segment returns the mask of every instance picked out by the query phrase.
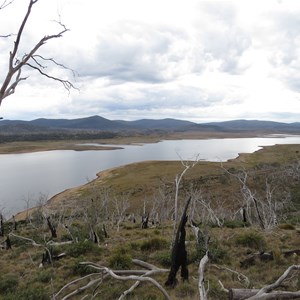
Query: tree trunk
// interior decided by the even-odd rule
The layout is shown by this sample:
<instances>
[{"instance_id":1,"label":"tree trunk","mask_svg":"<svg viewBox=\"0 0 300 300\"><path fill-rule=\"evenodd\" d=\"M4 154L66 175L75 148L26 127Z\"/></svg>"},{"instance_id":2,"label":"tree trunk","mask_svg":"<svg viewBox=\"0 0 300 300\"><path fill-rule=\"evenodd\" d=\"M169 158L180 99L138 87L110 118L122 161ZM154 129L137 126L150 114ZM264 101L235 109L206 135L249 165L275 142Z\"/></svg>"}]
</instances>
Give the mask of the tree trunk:
<instances>
[{"instance_id":1,"label":"tree trunk","mask_svg":"<svg viewBox=\"0 0 300 300\"><path fill-rule=\"evenodd\" d=\"M299 299L300 295L300 292L279 291L272 291L274 292L267 293L263 295L259 296L256 297L258 298L252 298L255 299L265 299L272 300L270 299L276 300L281 299L285 299L289 300L294 299ZM229 292L229 300L245 300L255 296L259 291L259 289L230 289Z\"/></svg>"},{"instance_id":2,"label":"tree trunk","mask_svg":"<svg viewBox=\"0 0 300 300\"><path fill-rule=\"evenodd\" d=\"M187 201L179 224L174 242L172 249L171 264L171 268L169 273L168 278L164 285L168 286L175 287L177 283L176 274L181 266L181 276L183 280L188 280L189 275L187 267L187 252L185 246L185 237L186 235L185 226L188 218L186 214L189 205L191 200L191 196Z\"/></svg>"},{"instance_id":3,"label":"tree trunk","mask_svg":"<svg viewBox=\"0 0 300 300\"><path fill-rule=\"evenodd\" d=\"M4 226L3 217L1 213L0 218L0 236L2 236L3 238L4 234Z\"/></svg>"},{"instance_id":4,"label":"tree trunk","mask_svg":"<svg viewBox=\"0 0 300 300\"><path fill-rule=\"evenodd\" d=\"M51 224L50 217L48 217L46 218L49 229L50 229L52 238L56 238L57 236L56 230L52 223Z\"/></svg>"}]
</instances>

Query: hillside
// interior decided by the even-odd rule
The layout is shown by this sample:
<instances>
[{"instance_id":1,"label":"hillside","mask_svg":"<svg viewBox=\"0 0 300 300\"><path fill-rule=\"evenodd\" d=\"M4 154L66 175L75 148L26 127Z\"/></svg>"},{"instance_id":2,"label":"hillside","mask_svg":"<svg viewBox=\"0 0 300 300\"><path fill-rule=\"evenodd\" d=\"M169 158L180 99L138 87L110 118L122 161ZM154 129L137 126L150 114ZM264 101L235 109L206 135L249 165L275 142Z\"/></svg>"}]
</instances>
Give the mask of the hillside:
<instances>
[{"instance_id":1,"label":"hillside","mask_svg":"<svg viewBox=\"0 0 300 300\"><path fill-rule=\"evenodd\" d=\"M115 120L111 120L98 116L91 116L91 117L76 119L38 119L30 121L14 120L0 120L0 142L23 140L38 140L39 136L43 135L42 140L69 139L79 139L78 136L82 139L99 138L103 138L103 133L109 132L113 137L120 136L145 135L156 134L156 135L182 133L187 134L191 132L195 133L228 134L250 134L254 135L263 134L300 134L300 123L283 123L267 121L247 120L236 120L225 122L203 123L198 124L189 121L173 119L169 118L165 119L144 119L133 121Z\"/></svg>"},{"instance_id":2,"label":"hillside","mask_svg":"<svg viewBox=\"0 0 300 300\"><path fill-rule=\"evenodd\" d=\"M230 299L225 289L250 290L275 282L287 268L300 263L299 239L300 227L300 201L299 178L300 145L279 145L267 147L252 154L244 154L224 164L200 162L188 171L181 182L179 191L180 215L187 198L192 195L193 201L188 212L189 222L186 226L185 242L188 262L189 280L184 282L180 278L180 269L177 275L178 281L175 287L165 287L171 264L171 246L173 227L173 209L175 192L174 177L185 169L180 162L146 162L133 164L99 173L97 179L83 186L68 190L52 198L47 204L16 216L17 224L11 221L4 224L5 234L2 239L0 266L4 275L0 276L0 299L10 300L65 299L120 299L123 293L128 294L124 299L141 300L158 300L165 299L160 290L148 281L132 287L137 277L124 281L124 277L112 278L110 271L119 276L139 276L146 273L163 287L173 300L198 299L198 268L200 259L205 253L205 249L194 234L192 225L198 228L203 239L209 239L209 260L203 277L209 300L219 300ZM267 191L272 191L271 203L276 203L277 223L270 229L261 229L255 213L255 207L252 202L248 221L244 222L239 209L248 193L242 194L246 187L250 192L255 190L255 197L260 201L265 197ZM279 289L285 292L294 292L300 289L299 273L293 273ZM146 211L149 215L148 228L141 229L141 220ZM257 203L264 213L264 217L272 219L272 214L267 214L262 202ZM238 178L242 178L247 171L247 180L243 190ZM7 249L6 235L10 237L11 248ZM52 237L54 228L56 236Z\"/></svg>"}]
</instances>

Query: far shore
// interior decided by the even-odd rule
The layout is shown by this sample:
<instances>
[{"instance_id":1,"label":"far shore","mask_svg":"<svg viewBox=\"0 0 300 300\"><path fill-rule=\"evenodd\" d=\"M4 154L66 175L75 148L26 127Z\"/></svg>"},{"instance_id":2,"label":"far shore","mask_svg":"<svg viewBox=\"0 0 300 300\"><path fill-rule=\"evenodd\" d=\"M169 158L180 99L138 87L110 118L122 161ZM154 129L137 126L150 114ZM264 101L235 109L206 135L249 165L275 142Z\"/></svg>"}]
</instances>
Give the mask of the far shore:
<instances>
[{"instance_id":1,"label":"far shore","mask_svg":"<svg viewBox=\"0 0 300 300\"><path fill-rule=\"evenodd\" d=\"M15 154L39 152L44 151L65 150L82 151L95 150L99 151L104 150L113 150L122 148L122 145L127 145L139 143L155 143L164 140L170 140L174 139L178 140L183 139L201 139L224 138L229 138L258 137L268 135L263 133L237 132L239 133L209 132L184 132L182 133L172 133L157 135L142 135L123 137L108 139L86 140L70 140L38 141L19 141L4 143L0 143L0 154ZM92 145L94 144L100 144L98 145Z\"/></svg>"}]
</instances>

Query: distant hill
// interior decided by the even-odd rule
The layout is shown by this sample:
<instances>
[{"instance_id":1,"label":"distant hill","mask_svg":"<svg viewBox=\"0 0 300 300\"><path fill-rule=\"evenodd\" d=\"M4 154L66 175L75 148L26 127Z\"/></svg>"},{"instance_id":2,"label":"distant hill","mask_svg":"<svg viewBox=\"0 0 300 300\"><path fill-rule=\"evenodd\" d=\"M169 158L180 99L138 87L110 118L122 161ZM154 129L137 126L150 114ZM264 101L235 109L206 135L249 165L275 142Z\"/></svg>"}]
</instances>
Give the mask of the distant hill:
<instances>
[{"instance_id":1,"label":"distant hill","mask_svg":"<svg viewBox=\"0 0 300 300\"><path fill-rule=\"evenodd\" d=\"M242 132L281 133L300 134L300 122L290 123L284 123L268 121L252 120L235 120L223 122L197 123L169 118L163 119L142 119L134 121L115 120L111 120L98 116L91 116L91 117L72 119L49 119L41 118L30 121L16 120L0 120L0 135L19 134L35 134L59 132L61 134L73 132L87 132L95 134L97 131L118 133L127 132L138 132L145 133L153 131L178 132L198 131L205 132Z\"/></svg>"},{"instance_id":2,"label":"distant hill","mask_svg":"<svg viewBox=\"0 0 300 300\"><path fill-rule=\"evenodd\" d=\"M207 123L207 125L211 125L220 127L227 131L261 131L265 130L270 131L280 132L284 131L289 132L299 132L300 134L300 124L299 122L291 123L284 123L271 121L251 120L231 120L233 121L217 122Z\"/></svg>"}]
</instances>

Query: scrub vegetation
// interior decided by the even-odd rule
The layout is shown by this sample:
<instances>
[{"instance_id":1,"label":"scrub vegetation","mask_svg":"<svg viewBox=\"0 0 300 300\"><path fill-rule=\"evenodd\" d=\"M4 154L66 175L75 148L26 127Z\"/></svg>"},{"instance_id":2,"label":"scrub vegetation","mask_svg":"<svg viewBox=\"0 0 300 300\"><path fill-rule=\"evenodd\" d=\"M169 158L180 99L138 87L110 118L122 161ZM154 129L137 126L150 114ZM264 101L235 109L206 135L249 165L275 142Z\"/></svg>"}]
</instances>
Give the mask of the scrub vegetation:
<instances>
[{"instance_id":1,"label":"scrub vegetation","mask_svg":"<svg viewBox=\"0 0 300 300\"><path fill-rule=\"evenodd\" d=\"M167 293L170 299L199 299L199 263L208 253L208 261L205 265L203 287L208 299L229 299L230 292L236 293L258 289L273 283L291 266L300 266L300 212L300 145L277 145L263 149L251 154L242 154L236 159L225 163L191 162L145 162L133 164L99 173L97 179L85 185L59 194L46 203L41 203L33 209L20 213L12 219L1 222L2 245L0 263L1 270L0 283L0 299L165 299ZM187 258L188 280L182 280L178 271L176 283L172 286L165 286L173 261L174 234L185 208L187 216L184 232L184 242ZM295 292L300 290L299 269L295 268L279 291L284 292ZM174 225L175 201L176 196L178 216ZM187 198L191 202L186 206Z\"/></svg>"}]
</instances>

